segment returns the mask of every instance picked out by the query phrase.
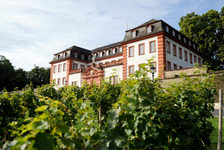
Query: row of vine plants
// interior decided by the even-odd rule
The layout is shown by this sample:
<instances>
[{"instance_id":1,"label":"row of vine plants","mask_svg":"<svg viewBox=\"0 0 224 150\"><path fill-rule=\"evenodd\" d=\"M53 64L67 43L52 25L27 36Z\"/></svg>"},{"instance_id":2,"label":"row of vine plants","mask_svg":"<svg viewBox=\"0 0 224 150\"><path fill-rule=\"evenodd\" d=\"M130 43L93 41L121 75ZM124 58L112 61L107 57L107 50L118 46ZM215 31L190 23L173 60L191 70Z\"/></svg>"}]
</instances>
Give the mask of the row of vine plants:
<instances>
[{"instance_id":1,"label":"row of vine plants","mask_svg":"<svg viewBox=\"0 0 224 150\"><path fill-rule=\"evenodd\" d=\"M39 88L35 92L31 85L26 86L22 92L12 94L5 92L0 97L0 148L5 149L38 149L42 150L65 149L76 149L80 150L93 149L101 150L102 149L151 149L155 150L182 149L205 149L210 145L210 141L209 137L212 131L212 124L207 120L212 116L211 112L213 108L215 90L212 75L204 74L196 78L190 78L183 75L178 83L172 83L161 87L161 81L157 80L151 80L148 76L147 64L142 72L138 71L126 80L114 85L104 80L99 86L95 84L91 85L83 84L82 87L72 86L67 86L56 90L53 85L45 85Z\"/></svg>"}]
</instances>

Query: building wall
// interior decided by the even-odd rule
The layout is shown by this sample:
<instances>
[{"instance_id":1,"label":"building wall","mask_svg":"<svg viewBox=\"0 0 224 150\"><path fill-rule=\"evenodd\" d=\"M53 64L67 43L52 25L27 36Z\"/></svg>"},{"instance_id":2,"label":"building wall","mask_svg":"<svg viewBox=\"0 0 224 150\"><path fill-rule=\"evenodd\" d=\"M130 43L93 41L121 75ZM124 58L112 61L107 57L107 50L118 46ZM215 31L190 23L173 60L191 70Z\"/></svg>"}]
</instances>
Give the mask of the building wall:
<instances>
[{"instance_id":1,"label":"building wall","mask_svg":"<svg viewBox=\"0 0 224 150\"><path fill-rule=\"evenodd\" d=\"M81 81L82 83L81 77L81 73L73 73L75 74L70 74L69 77L69 85L72 85L72 82L77 82L77 86L81 86Z\"/></svg>"},{"instance_id":2,"label":"building wall","mask_svg":"<svg viewBox=\"0 0 224 150\"><path fill-rule=\"evenodd\" d=\"M155 73L155 77L159 76L158 75L158 43L157 45L158 41L157 35L156 37L154 37L146 39L131 43L127 44L127 75L129 75L129 66L134 66L134 71L139 70L139 65L145 63L147 63L147 60L152 59L153 59L153 62L156 62L156 69L157 69ZM155 44L156 52L152 53L149 52L149 44L151 41L155 41ZM141 44L144 43L145 49L145 54L143 55L139 55L139 44ZM129 57L129 47L132 47L130 46L134 46L134 57Z\"/></svg>"},{"instance_id":3,"label":"building wall","mask_svg":"<svg viewBox=\"0 0 224 150\"><path fill-rule=\"evenodd\" d=\"M66 73L68 72L64 71L63 70L63 64L66 63L67 65L67 61L63 61L58 63L53 64L53 68L51 69L54 69L54 66L57 66L55 74L52 70L53 74L52 75L52 79L54 82L54 79L57 86L55 87L59 88L65 85L62 85L63 79L64 78L66 78ZM61 72L58 72L58 66L61 65ZM58 79L60 78L61 82L60 80L60 85L57 85ZM66 69L67 71L67 66Z\"/></svg>"},{"instance_id":4,"label":"building wall","mask_svg":"<svg viewBox=\"0 0 224 150\"><path fill-rule=\"evenodd\" d=\"M103 63L108 62L106 61L112 62L110 61L116 60L116 61L123 58L121 57L123 56L116 56L118 57L111 58L100 60L95 62L96 64Z\"/></svg>"},{"instance_id":5,"label":"building wall","mask_svg":"<svg viewBox=\"0 0 224 150\"><path fill-rule=\"evenodd\" d=\"M174 70L174 64L176 64L178 69L180 69L180 65L181 66L184 68L189 68L194 66L194 56L196 56L197 64L198 62L198 58L200 58L202 63L202 57L196 54L187 48L180 44L174 41L167 37L165 37L165 42L169 41L170 43L170 52L169 54L166 50L166 63L167 65L167 61L171 62L171 70ZM173 44L176 45L176 51L177 55L175 57L173 54ZM179 47L182 48L182 59L179 58ZM185 51L184 53L185 49L187 52L188 59L189 60L185 61ZM190 63L190 52L192 55L192 59L193 63ZM167 46L166 43L165 45Z\"/></svg>"},{"instance_id":6,"label":"building wall","mask_svg":"<svg viewBox=\"0 0 224 150\"><path fill-rule=\"evenodd\" d=\"M123 78L123 65L118 65L120 66L109 67L104 69L104 73L105 73L104 77L107 78L108 78L113 75L117 75L119 80L122 80Z\"/></svg>"}]
</instances>

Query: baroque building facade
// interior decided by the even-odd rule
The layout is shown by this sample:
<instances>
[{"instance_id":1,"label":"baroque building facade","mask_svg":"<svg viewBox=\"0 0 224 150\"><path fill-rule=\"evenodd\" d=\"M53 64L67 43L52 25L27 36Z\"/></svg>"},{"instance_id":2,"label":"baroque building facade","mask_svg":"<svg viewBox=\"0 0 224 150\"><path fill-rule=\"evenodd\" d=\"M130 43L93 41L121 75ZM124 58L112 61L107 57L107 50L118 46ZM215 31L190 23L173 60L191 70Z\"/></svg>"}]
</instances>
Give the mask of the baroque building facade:
<instances>
[{"instance_id":1,"label":"baroque building facade","mask_svg":"<svg viewBox=\"0 0 224 150\"><path fill-rule=\"evenodd\" d=\"M82 82L87 82L89 84L95 82L99 84L102 78L110 79L112 83L116 83L120 80L124 80L131 74L140 69L141 64L147 63L147 60L152 59L152 63L155 67L155 77L164 78L164 72L166 71L190 68L197 64L201 65L203 60L203 56L199 51L198 45L162 20L151 19L147 22L129 30L125 31L125 35L122 41L90 50L76 46L73 46L58 53L54 54L53 59L50 63L51 65L51 75L50 79L55 82L58 88L67 85L74 85L81 86Z\"/></svg>"}]
</instances>

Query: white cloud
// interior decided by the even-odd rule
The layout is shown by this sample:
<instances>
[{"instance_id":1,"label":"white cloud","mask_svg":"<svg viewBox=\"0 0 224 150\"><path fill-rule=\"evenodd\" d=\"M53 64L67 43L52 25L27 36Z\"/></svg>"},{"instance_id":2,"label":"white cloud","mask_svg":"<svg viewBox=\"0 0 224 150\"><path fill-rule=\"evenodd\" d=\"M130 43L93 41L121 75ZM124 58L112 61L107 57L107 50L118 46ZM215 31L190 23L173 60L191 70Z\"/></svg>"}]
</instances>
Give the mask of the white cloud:
<instances>
[{"instance_id":1,"label":"white cloud","mask_svg":"<svg viewBox=\"0 0 224 150\"><path fill-rule=\"evenodd\" d=\"M182 11L184 0L121 0L123 1L115 0L46 0L0 0L0 50L0 54L5 56L18 68L22 68L26 70L32 69L34 65L49 67L49 61L51 61L53 54L74 45L80 46L86 48L91 49L118 41L123 39L127 24L131 28L143 23L153 18L158 19L164 19L176 27L179 19L181 15L185 15L185 12L181 13ZM193 0L190 0L191 3L197 3ZM183 10L187 9L191 10L189 6ZM175 23L171 21L175 19Z\"/></svg>"}]
</instances>

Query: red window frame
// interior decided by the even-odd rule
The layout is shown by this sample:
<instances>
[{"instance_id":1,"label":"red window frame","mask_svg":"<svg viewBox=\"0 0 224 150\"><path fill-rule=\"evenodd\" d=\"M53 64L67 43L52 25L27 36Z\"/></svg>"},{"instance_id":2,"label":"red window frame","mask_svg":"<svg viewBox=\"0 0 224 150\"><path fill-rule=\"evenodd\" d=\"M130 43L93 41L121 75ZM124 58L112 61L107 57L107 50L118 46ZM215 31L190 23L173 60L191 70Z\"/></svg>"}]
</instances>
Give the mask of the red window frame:
<instances>
[{"instance_id":1,"label":"red window frame","mask_svg":"<svg viewBox=\"0 0 224 150\"><path fill-rule=\"evenodd\" d=\"M151 53L155 53L156 51L156 40L152 40L154 41L150 41L149 44L149 52ZM151 44L152 43L154 43L154 51L152 51Z\"/></svg>"},{"instance_id":2,"label":"red window frame","mask_svg":"<svg viewBox=\"0 0 224 150\"><path fill-rule=\"evenodd\" d=\"M59 64L58 67L58 72L61 72L61 64Z\"/></svg>"},{"instance_id":3,"label":"red window frame","mask_svg":"<svg viewBox=\"0 0 224 150\"><path fill-rule=\"evenodd\" d=\"M169 53L170 54L171 51L170 51L170 42L169 41L166 41L166 51L167 51L167 53ZM167 45L169 46L168 49L167 49ZM168 50L168 51L167 50Z\"/></svg>"},{"instance_id":4,"label":"red window frame","mask_svg":"<svg viewBox=\"0 0 224 150\"><path fill-rule=\"evenodd\" d=\"M129 67L129 75L132 74L134 74L134 65L130 65ZM130 70L130 68L133 67L133 73L130 73L131 68Z\"/></svg>"},{"instance_id":5,"label":"red window frame","mask_svg":"<svg viewBox=\"0 0 224 150\"><path fill-rule=\"evenodd\" d=\"M185 56L185 60L187 63L188 59L188 54L186 50L184 52Z\"/></svg>"},{"instance_id":6,"label":"red window frame","mask_svg":"<svg viewBox=\"0 0 224 150\"><path fill-rule=\"evenodd\" d=\"M169 61L167 61L167 69L168 71L171 70L171 62Z\"/></svg>"},{"instance_id":7,"label":"red window frame","mask_svg":"<svg viewBox=\"0 0 224 150\"><path fill-rule=\"evenodd\" d=\"M192 57L192 53L190 53L190 61L191 65L193 62L192 59L193 61Z\"/></svg>"},{"instance_id":8,"label":"red window frame","mask_svg":"<svg viewBox=\"0 0 224 150\"><path fill-rule=\"evenodd\" d=\"M182 59L182 48L179 47L179 58Z\"/></svg>"},{"instance_id":9,"label":"red window frame","mask_svg":"<svg viewBox=\"0 0 224 150\"><path fill-rule=\"evenodd\" d=\"M63 77L62 82L63 85L66 85L66 77Z\"/></svg>"},{"instance_id":10,"label":"red window frame","mask_svg":"<svg viewBox=\"0 0 224 150\"><path fill-rule=\"evenodd\" d=\"M202 59L198 58L198 64L201 65L201 60Z\"/></svg>"},{"instance_id":11,"label":"red window frame","mask_svg":"<svg viewBox=\"0 0 224 150\"><path fill-rule=\"evenodd\" d=\"M177 64L173 64L174 71L175 70L177 70Z\"/></svg>"},{"instance_id":12,"label":"red window frame","mask_svg":"<svg viewBox=\"0 0 224 150\"><path fill-rule=\"evenodd\" d=\"M134 57L134 46L130 46L129 49L128 53L129 51L129 57ZM133 56L130 55L130 51L132 47L133 49Z\"/></svg>"},{"instance_id":13,"label":"red window frame","mask_svg":"<svg viewBox=\"0 0 224 150\"><path fill-rule=\"evenodd\" d=\"M67 68L67 64L65 62L63 65L63 71L66 71Z\"/></svg>"},{"instance_id":14,"label":"red window frame","mask_svg":"<svg viewBox=\"0 0 224 150\"><path fill-rule=\"evenodd\" d=\"M61 83L61 78L58 78L57 83L57 85L60 85Z\"/></svg>"},{"instance_id":15,"label":"red window frame","mask_svg":"<svg viewBox=\"0 0 224 150\"><path fill-rule=\"evenodd\" d=\"M173 56L177 56L176 46L177 45L173 44Z\"/></svg>"},{"instance_id":16,"label":"red window frame","mask_svg":"<svg viewBox=\"0 0 224 150\"><path fill-rule=\"evenodd\" d=\"M197 59L195 54L194 57L194 63L197 63Z\"/></svg>"},{"instance_id":17,"label":"red window frame","mask_svg":"<svg viewBox=\"0 0 224 150\"><path fill-rule=\"evenodd\" d=\"M138 50L139 54L140 55L144 55L145 53L145 44L143 43L139 44L138 46L139 52ZM143 45L143 54L140 53L140 46Z\"/></svg>"},{"instance_id":18,"label":"red window frame","mask_svg":"<svg viewBox=\"0 0 224 150\"><path fill-rule=\"evenodd\" d=\"M57 65L54 65L53 69L53 73L56 73L57 67Z\"/></svg>"}]
</instances>

